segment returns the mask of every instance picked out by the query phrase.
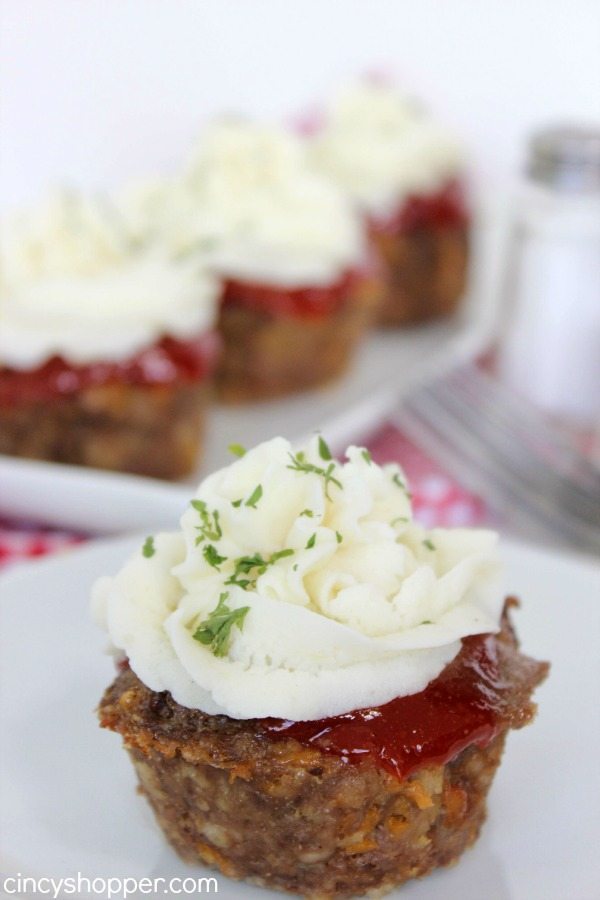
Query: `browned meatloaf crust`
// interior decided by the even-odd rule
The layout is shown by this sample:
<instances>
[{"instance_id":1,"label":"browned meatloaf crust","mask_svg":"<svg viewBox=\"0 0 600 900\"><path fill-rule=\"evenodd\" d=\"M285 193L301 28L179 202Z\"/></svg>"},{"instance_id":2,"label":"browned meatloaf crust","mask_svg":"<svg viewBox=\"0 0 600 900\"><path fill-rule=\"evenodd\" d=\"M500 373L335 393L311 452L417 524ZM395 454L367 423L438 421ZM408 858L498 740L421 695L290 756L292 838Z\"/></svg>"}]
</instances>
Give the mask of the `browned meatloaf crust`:
<instances>
[{"instance_id":1,"label":"browned meatloaf crust","mask_svg":"<svg viewBox=\"0 0 600 900\"><path fill-rule=\"evenodd\" d=\"M146 795L169 841L186 862L216 865L226 875L313 898L344 898L372 892L382 893L411 878L456 861L466 847L475 841L486 814L486 796L502 753L507 730L528 724L535 711L529 695L545 676L548 665L525 658L517 650L514 636L507 619L498 640L502 679L511 687L499 734L484 748L470 746L445 765L427 765L401 780L368 759L348 765L341 758L291 740L272 742L264 738L259 720L238 721L222 716L211 716L177 705L167 692L155 693L146 688L129 668L122 671L105 694L99 708L100 723L121 733L138 775L142 792Z\"/></svg>"},{"instance_id":2,"label":"browned meatloaf crust","mask_svg":"<svg viewBox=\"0 0 600 900\"><path fill-rule=\"evenodd\" d=\"M0 453L40 460L89 466L167 479L177 479L190 474L196 467L209 391L206 384L150 385L115 384L84 387L76 393L20 403L0 404Z\"/></svg>"},{"instance_id":3,"label":"browned meatloaf crust","mask_svg":"<svg viewBox=\"0 0 600 900\"><path fill-rule=\"evenodd\" d=\"M433 226L424 226L400 233L373 230L372 238L385 263L385 289L379 315L380 323L387 326L414 324L450 315L457 309L466 288L468 255L468 231L464 225Z\"/></svg>"},{"instance_id":4,"label":"browned meatloaf crust","mask_svg":"<svg viewBox=\"0 0 600 900\"><path fill-rule=\"evenodd\" d=\"M221 311L219 328L224 344L217 379L218 396L221 402L235 404L280 397L324 385L341 376L346 370L363 335L372 322L381 297L381 286L375 279L365 278L355 284L342 307L333 314L317 318L276 315L240 304L225 305Z\"/></svg>"}]
</instances>

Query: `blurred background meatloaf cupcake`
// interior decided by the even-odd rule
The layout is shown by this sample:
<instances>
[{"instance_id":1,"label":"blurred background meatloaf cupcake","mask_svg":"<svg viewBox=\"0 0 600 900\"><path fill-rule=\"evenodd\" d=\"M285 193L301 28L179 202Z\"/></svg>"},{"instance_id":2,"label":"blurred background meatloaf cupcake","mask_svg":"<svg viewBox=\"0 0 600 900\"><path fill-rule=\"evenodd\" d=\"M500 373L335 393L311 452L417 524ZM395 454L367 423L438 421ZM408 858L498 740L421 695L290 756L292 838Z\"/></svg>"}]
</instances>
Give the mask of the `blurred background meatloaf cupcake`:
<instances>
[{"instance_id":1,"label":"blurred background meatloaf cupcake","mask_svg":"<svg viewBox=\"0 0 600 900\"><path fill-rule=\"evenodd\" d=\"M310 156L316 169L332 178L344 189L367 220L370 235L384 260L385 287L379 318L382 324L393 326L420 322L453 313L466 287L469 215L464 194L462 153L456 141L413 101L393 87L377 80L364 80L339 93L310 139Z\"/></svg>"},{"instance_id":2,"label":"blurred background meatloaf cupcake","mask_svg":"<svg viewBox=\"0 0 600 900\"><path fill-rule=\"evenodd\" d=\"M106 200L61 191L32 211L18 213L3 222L0 237L0 453L169 478L185 476L196 466L203 419L220 344L215 329L219 282L202 270L197 259L170 260L159 250L138 251L117 211Z\"/></svg>"},{"instance_id":3,"label":"blurred background meatloaf cupcake","mask_svg":"<svg viewBox=\"0 0 600 900\"><path fill-rule=\"evenodd\" d=\"M172 254L181 259L199 254L224 283L219 325L224 349L217 375L218 394L222 401L235 403L275 397L325 384L343 373L374 314L379 287L369 259L362 220L340 189L331 181L309 167L303 142L283 129L230 119L213 122L204 132L181 175L170 181L149 182L146 193L138 189L131 203L130 216L138 229L145 219L150 234L157 234L157 212L162 221L162 235Z\"/></svg>"}]
</instances>

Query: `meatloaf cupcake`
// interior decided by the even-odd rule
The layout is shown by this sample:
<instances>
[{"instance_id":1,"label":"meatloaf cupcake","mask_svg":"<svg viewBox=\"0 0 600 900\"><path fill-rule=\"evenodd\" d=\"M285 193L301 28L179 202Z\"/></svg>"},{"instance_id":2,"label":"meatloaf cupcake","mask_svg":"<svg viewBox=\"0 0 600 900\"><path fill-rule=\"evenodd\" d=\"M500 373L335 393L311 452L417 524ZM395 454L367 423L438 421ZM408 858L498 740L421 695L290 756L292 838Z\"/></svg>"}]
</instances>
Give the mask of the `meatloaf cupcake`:
<instances>
[{"instance_id":1,"label":"meatloaf cupcake","mask_svg":"<svg viewBox=\"0 0 600 900\"><path fill-rule=\"evenodd\" d=\"M128 234L113 209L99 201L64 192L33 213L21 214L4 225L0 239L0 453L169 478L188 475L196 464L211 375L216 363L218 339L214 333L219 285L193 261L174 262L159 253L134 251Z\"/></svg>"},{"instance_id":2,"label":"meatloaf cupcake","mask_svg":"<svg viewBox=\"0 0 600 900\"><path fill-rule=\"evenodd\" d=\"M164 237L177 257L199 252L225 284L219 325L224 344L217 380L221 400L234 403L279 396L324 384L343 373L372 317L377 295L371 265L366 257L364 235L360 219L337 187L309 169L301 142L280 130L236 121L222 121L207 129L183 177L170 191L170 202L164 203Z\"/></svg>"},{"instance_id":3,"label":"meatloaf cupcake","mask_svg":"<svg viewBox=\"0 0 600 900\"><path fill-rule=\"evenodd\" d=\"M376 466L365 449L349 448L345 464L335 463L322 437L298 452L280 437L255 448L202 482L177 532L149 537L116 577L101 579L94 588L94 613L107 630L118 657L119 673L99 704L100 724L121 733L144 792L170 843L186 862L216 865L228 876L310 897L333 898L382 891L455 861L476 838L486 814L486 797L509 730L529 723L535 711L530 696L548 667L521 655L498 584L494 534L485 531L425 529L413 522L405 480L397 465Z\"/></svg>"},{"instance_id":4,"label":"meatloaf cupcake","mask_svg":"<svg viewBox=\"0 0 600 900\"><path fill-rule=\"evenodd\" d=\"M462 158L456 143L415 105L396 91L384 84L365 82L342 94L310 142L312 159L317 169L331 176L346 191L366 217L371 235L386 265L386 287L379 320L388 326L419 322L449 314L455 310L465 290L468 258L468 216L462 180Z\"/></svg>"}]
</instances>

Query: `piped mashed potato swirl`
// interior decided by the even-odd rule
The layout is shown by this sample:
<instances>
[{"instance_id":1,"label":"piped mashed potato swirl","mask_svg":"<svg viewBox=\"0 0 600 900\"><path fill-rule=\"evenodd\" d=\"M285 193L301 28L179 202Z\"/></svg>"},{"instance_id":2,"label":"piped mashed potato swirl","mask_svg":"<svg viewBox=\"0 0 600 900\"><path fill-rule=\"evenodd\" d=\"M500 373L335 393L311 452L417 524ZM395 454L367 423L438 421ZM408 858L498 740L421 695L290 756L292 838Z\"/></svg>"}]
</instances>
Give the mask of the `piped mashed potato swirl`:
<instances>
[{"instance_id":1,"label":"piped mashed potato swirl","mask_svg":"<svg viewBox=\"0 0 600 900\"><path fill-rule=\"evenodd\" d=\"M309 141L309 155L316 169L336 181L361 209L375 216L385 216L394 212L409 193L428 193L434 191L459 172L463 164L462 154L457 143L446 130L436 124L415 103L391 86L377 82L363 81L340 93L320 129Z\"/></svg>"},{"instance_id":2,"label":"piped mashed potato swirl","mask_svg":"<svg viewBox=\"0 0 600 900\"><path fill-rule=\"evenodd\" d=\"M317 437L299 454L281 437L262 444L203 481L190 508L182 515L180 532L156 535L149 552L138 551L115 577L100 578L93 590L93 607L97 620L107 630L114 650L126 655L134 672L153 691L167 690L183 706L241 719L272 716L292 720L317 719L375 705L422 690L459 653L461 637L498 630L502 606L493 532L463 529L424 529L413 521L404 476L397 465L377 466L362 448L349 447L345 464L328 459L326 444ZM248 609L241 623L232 627L221 657L194 636L224 598L229 611Z\"/></svg>"},{"instance_id":3,"label":"piped mashed potato swirl","mask_svg":"<svg viewBox=\"0 0 600 900\"><path fill-rule=\"evenodd\" d=\"M21 370L38 366L56 354L75 364L123 360L166 335L184 338L198 335L214 326L219 290L218 282L201 268L197 260L173 261L163 251L149 247L140 252L116 209L109 202L70 191L59 192L34 211L16 214L0 227L0 364Z\"/></svg>"},{"instance_id":4,"label":"piped mashed potato swirl","mask_svg":"<svg viewBox=\"0 0 600 900\"><path fill-rule=\"evenodd\" d=\"M199 255L221 277L292 288L332 284L348 270L363 264L365 252L363 230L351 203L337 186L308 165L304 145L299 139L279 128L233 119L214 121L201 136L184 172L172 178L150 179L122 193L117 202L138 236L159 237L176 256Z\"/></svg>"}]
</instances>

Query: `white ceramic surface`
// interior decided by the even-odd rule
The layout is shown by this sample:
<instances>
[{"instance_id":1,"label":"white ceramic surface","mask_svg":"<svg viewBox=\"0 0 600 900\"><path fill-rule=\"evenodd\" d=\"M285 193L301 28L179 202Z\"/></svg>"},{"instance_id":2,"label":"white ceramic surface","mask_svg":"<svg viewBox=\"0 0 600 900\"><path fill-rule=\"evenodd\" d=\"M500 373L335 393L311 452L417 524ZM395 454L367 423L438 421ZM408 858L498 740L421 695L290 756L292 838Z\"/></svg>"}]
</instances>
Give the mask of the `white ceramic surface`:
<instances>
[{"instance_id":1,"label":"white ceramic surface","mask_svg":"<svg viewBox=\"0 0 600 900\"><path fill-rule=\"evenodd\" d=\"M0 830L2 834L0 872L33 875L167 876L212 874L184 866L165 844L144 801L136 794L133 771L116 735L99 729L93 712L103 690L113 676L112 660L102 654L104 639L89 619L88 600L90 584L99 574L114 571L129 552L140 545L142 537L101 541L50 559L16 567L0 578L0 796ZM404 887L396 896L408 900L596 900L600 895L597 846L600 840L600 765L600 723L598 700L600 677L600 568L593 563L514 545L504 548L507 588L523 597L523 608L514 615L525 652L553 663L550 677L537 693L540 711L533 726L510 735L505 757L491 792L489 819L477 844L456 866ZM257 900L280 896L219 877L219 895L227 900Z\"/></svg>"}]
</instances>

